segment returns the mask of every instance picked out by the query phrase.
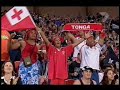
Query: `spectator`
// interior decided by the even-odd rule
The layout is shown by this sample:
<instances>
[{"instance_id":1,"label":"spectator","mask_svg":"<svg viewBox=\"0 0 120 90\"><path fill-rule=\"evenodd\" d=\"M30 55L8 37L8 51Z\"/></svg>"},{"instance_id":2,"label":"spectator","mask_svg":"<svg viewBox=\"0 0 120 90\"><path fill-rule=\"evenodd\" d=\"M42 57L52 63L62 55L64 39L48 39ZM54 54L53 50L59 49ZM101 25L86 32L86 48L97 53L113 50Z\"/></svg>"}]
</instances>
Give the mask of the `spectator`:
<instances>
[{"instance_id":1,"label":"spectator","mask_svg":"<svg viewBox=\"0 0 120 90\"><path fill-rule=\"evenodd\" d=\"M82 68L82 74L83 76L79 79L81 80L75 80L74 85L96 85L96 83L93 79L92 81L92 77L93 69L87 66L86 66Z\"/></svg>"},{"instance_id":2,"label":"spectator","mask_svg":"<svg viewBox=\"0 0 120 90\"><path fill-rule=\"evenodd\" d=\"M2 70L1 81L1 85L21 85L21 82L19 76L16 76L13 65L10 61L6 61L8 62L4 62L2 66Z\"/></svg>"},{"instance_id":3,"label":"spectator","mask_svg":"<svg viewBox=\"0 0 120 90\"><path fill-rule=\"evenodd\" d=\"M83 68L84 66L88 66L92 68L93 70L94 68L94 71L92 75L92 79L96 81L97 84L99 84L99 78L98 73L100 70L100 66L99 62L100 58L99 60L101 49L102 44L103 46L104 41L102 37L99 37L101 38L97 41L99 42L95 42L93 35L91 35L91 37L81 43L76 47L78 48L80 55L81 53L80 57L81 61L80 68ZM88 32L89 34L91 33L89 32Z\"/></svg>"},{"instance_id":4,"label":"spectator","mask_svg":"<svg viewBox=\"0 0 120 90\"><path fill-rule=\"evenodd\" d=\"M19 47L18 49L12 50L11 48L10 53L10 59L12 62L19 61L20 61L21 55L21 51ZM10 34L15 34L11 39L11 44L12 44L20 40L22 40L22 37L21 39L17 37L17 34L15 32Z\"/></svg>"},{"instance_id":5,"label":"spectator","mask_svg":"<svg viewBox=\"0 0 120 90\"><path fill-rule=\"evenodd\" d=\"M24 85L28 84L29 85L33 85L33 84L37 85L39 84L40 76L41 76L39 70L38 55L38 51L40 47L40 45L36 44L37 38L37 32L34 30L28 30L26 33L25 40L19 41L13 44L12 45L12 49L16 49L20 47L21 51L21 57L19 69L19 75L21 78L22 84ZM28 63L25 61L28 61L29 65L25 65Z\"/></svg>"},{"instance_id":6,"label":"spectator","mask_svg":"<svg viewBox=\"0 0 120 90\"><path fill-rule=\"evenodd\" d=\"M79 44L79 43L83 41L84 40L81 40L77 41L72 34L68 33L67 34L73 41L74 43L65 47L62 48L61 46L61 42L59 37L55 37L53 41L53 45L50 44L50 43L40 28L37 28L37 29L41 35L47 46L48 58L49 62L48 69L48 79L50 79L50 84L53 85L64 85L65 83L65 79L69 78L68 77L68 72L67 61L68 57L72 54L73 50L73 46L74 47ZM86 37L88 37L90 36L86 34ZM62 64L62 68L61 66Z\"/></svg>"},{"instance_id":7,"label":"spectator","mask_svg":"<svg viewBox=\"0 0 120 90\"><path fill-rule=\"evenodd\" d=\"M106 69L106 71L104 73L103 80L101 81L101 85L115 85L116 80L115 77L115 72L111 69Z\"/></svg>"},{"instance_id":8,"label":"spectator","mask_svg":"<svg viewBox=\"0 0 120 90\"><path fill-rule=\"evenodd\" d=\"M51 43L55 37L60 35L61 47L65 47L73 43L70 39L69 41L62 32L61 34L61 31L64 25L68 23L102 23L104 28L104 30L103 30L107 35L106 39L105 37L105 42L103 46L101 44L99 50L100 50L100 54L99 59L96 59L96 63L99 60L99 63L94 65L93 66L98 65L99 69L99 70L95 68L91 67L93 65L92 64L88 67L90 67L95 70L93 70L92 79L94 79L98 85L98 79L100 84L100 81L101 83L104 73L105 70L111 68L117 71L117 75L119 76L119 17L118 17L111 19L107 13L108 12L100 12L96 14L98 15L90 15L87 17L85 16L86 18L75 16L73 17L68 15L63 17L61 16L52 15L46 14L44 15L31 12L33 18L36 24L40 26L38 27L41 27L43 31ZM2 30L2 34L1 39L2 40L1 51L1 64L6 61L13 61L13 63L21 57L20 63L24 62L22 60L22 59L24 56L24 52L26 51L27 54L30 54L30 51L33 52L31 51L33 50L27 51L25 49L28 45L28 44L32 44L34 43L34 40L27 39L23 40L21 40L21 36L18 32L13 39L12 37L14 36L14 33L11 34L11 36L8 34L12 32L8 32L7 38L4 32L6 31ZM30 55L31 57L37 57L37 53L36 47L41 50L39 56L41 56L44 58L33 58L38 60L31 60L33 61L37 61L34 63L33 63L31 67L33 66L37 67L34 70L39 72L39 76L37 73L37 77L40 76L40 82L38 80L38 84L45 84L44 81L48 80L46 84L49 84L48 76L49 64L50 66L49 61L46 54L49 54L48 50L48 46L47 45L46 52L38 47L40 47L43 40L41 37L37 36L35 37L40 40L35 40L35 43L36 43L34 55ZM68 61L67 64L68 67L70 63L72 66L71 62L76 62L77 58L79 52L81 57L82 54L80 52L82 51L83 53L91 50L92 51L88 54L89 58L91 55L91 54L95 54L93 56L97 55L96 54L95 52L92 52L93 48L97 48L98 49L99 44L94 45L91 49L90 47L91 41L87 40L84 40L82 43L74 48L74 52L66 59ZM84 34L81 30L80 33L73 32L72 34L79 40L82 38L84 38ZM95 41L95 42L99 43L100 39L101 39L100 32L95 32L93 33ZM28 70L29 67L23 67L22 70L26 68L25 74L24 74L27 78L28 76L27 81L29 81L28 79L31 78L32 73L28 75L27 73L27 69L28 71L32 71L33 70ZM21 44L20 48L19 46L20 51L19 54L16 53L16 50L19 48L14 48L18 46L18 45L13 43L20 42ZM22 31L24 32L19 32L23 34L23 38L27 37L26 36L26 31ZM80 67L82 66L84 59L82 60L80 57ZM82 50L84 46L88 46L89 47L88 49ZM12 56L9 52L10 50L15 51L14 54L12 51ZM66 72L70 74L69 67L68 69L67 67ZM11 41L13 46L12 46L11 50L10 49L10 41ZM93 61L89 61L93 63L94 62L94 57L92 57ZM31 45L30 45L32 50L32 48L32 46L34 47L35 44L33 45ZM70 69L73 71L74 66ZM72 78L74 79L77 78L73 76ZM21 52L22 56L22 57L19 55ZM3 16L5 13L7 12L3 12ZM83 72L80 72L80 76L81 78L81 73ZM97 72L99 75L99 80L98 77ZM81 46L84 44L85 44L83 47ZM25 57L29 56L29 55L26 55ZM26 79L26 78L21 79L23 80ZM87 63L85 66L88 66ZM13 40L14 39L15 42L13 42ZM17 46L14 47L14 44L15 45ZM88 56L84 56L85 58ZM42 75L44 76L41 77L41 74ZM68 79L71 78L70 76ZM59 67L61 65L60 63ZM112 66L112 67L110 66L111 64ZM118 80L117 78L116 82ZM17 38L20 37L19 39ZM116 75L115 78L117 77Z\"/></svg>"},{"instance_id":9,"label":"spectator","mask_svg":"<svg viewBox=\"0 0 120 90\"><path fill-rule=\"evenodd\" d=\"M80 57L78 53L78 58L69 65L69 78L74 79L79 79L80 73L80 61L79 57Z\"/></svg>"},{"instance_id":10,"label":"spectator","mask_svg":"<svg viewBox=\"0 0 120 90\"><path fill-rule=\"evenodd\" d=\"M46 49L46 45L44 44L42 45L41 46L41 47L39 51L40 51L39 58L41 65L40 69L41 68L42 68L41 73L41 74L44 78L45 79L43 83L42 84L46 83L47 85L48 83L48 70L47 72L48 66L48 61Z\"/></svg>"},{"instance_id":11,"label":"spectator","mask_svg":"<svg viewBox=\"0 0 120 90\"><path fill-rule=\"evenodd\" d=\"M106 44L107 48L106 55L105 56L105 60L103 61L103 65L112 64L114 64L115 66L116 62L120 61L119 60L117 56L110 45L112 44L108 41Z\"/></svg>"}]
</instances>

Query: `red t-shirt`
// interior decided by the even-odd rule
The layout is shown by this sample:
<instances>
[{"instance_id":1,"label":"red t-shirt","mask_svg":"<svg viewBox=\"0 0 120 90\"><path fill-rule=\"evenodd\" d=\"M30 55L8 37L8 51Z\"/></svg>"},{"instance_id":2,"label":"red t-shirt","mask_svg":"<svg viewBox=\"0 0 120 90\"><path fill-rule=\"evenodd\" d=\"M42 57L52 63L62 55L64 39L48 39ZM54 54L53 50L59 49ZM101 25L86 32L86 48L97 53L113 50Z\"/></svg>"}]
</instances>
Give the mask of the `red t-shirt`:
<instances>
[{"instance_id":1,"label":"red t-shirt","mask_svg":"<svg viewBox=\"0 0 120 90\"><path fill-rule=\"evenodd\" d=\"M55 78L63 79L67 79L68 77L68 67L67 62L69 55L70 57L74 49L72 45L67 46L62 48L61 49L60 51L52 45L51 44L47 47L48 61L49 59L48 72L48 79L57 79Z\"/></svg>"}]
</instances>

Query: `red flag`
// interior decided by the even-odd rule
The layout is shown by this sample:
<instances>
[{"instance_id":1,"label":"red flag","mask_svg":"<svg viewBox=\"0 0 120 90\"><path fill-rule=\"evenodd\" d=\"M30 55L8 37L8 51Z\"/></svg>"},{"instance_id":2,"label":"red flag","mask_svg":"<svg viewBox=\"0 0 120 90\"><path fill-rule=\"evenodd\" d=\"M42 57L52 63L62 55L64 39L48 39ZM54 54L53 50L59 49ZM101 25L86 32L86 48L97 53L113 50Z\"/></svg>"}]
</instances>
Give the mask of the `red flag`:
<instances>
[{"instance_id":1,"label":"red flag","mask_svg":"<svg viewBox=\"0 0 120 90\"><path fill-rule=\"evenodd\" d=\"M81 30L86 31L90 30L97 31L102 31L103 29L103 27L101 23L69 23L67 24L63 27L64 32L65 31L80 31Z\"/></svg>"},{"instance_id":2,"label":"red flag","mask_svg":"<svg viewBox=\"0 0 120 90\"><path fill-rule=\"evenodd\" d=\"M14 7L7 12L1 19L1 28L2 30L13 31L19 31L29 29L34 29L36 27L34 22L29 12L26 7L22 6L16 6Z\"/></svg>"}]
</instances>

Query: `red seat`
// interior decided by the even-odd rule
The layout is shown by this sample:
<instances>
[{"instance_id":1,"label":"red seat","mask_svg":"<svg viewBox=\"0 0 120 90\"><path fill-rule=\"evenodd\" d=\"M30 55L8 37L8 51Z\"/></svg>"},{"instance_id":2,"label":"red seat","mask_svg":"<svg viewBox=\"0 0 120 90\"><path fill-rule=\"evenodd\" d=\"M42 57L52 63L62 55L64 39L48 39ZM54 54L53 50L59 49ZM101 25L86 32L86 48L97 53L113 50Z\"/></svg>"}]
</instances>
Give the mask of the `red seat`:
<instances>
[{"instance_id":1,"label":"red seat","mask_svg":"<svg viewBox=\"0 0 120 90\"><path fill-rule=\"evenodd\" d=\"M15 69L17 72L18 73L20 62L21 61L16 61L14 62L15 68Z\"/></svg>"},{"instance_id":2,"label":"red seat","mask_svg":"<svg viewBox=\"0 0 120 90\"><path fill-rule=\"evenodd\" d=\"M74 81L74 79L69 79L65 80L65 85L73 85Z\"/></svg>"}]
</instances>

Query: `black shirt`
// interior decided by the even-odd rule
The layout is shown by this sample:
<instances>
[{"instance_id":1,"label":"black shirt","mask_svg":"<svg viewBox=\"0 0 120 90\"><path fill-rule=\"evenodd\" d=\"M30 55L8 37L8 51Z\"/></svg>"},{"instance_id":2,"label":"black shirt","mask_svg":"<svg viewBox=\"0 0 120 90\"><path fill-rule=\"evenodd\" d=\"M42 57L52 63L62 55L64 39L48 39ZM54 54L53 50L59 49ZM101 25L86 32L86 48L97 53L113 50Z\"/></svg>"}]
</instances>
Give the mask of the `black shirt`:
<instances>
[{"instance_id":1,"label":"black shirt","mask_svg":"<svg viewBox=\"0 0 120 90\"><path fill-rule=\"evenodd\" d=\"M81 85L85 85L81 79L80 80ZM94 85L93 81L91 79L90 85Z\"/></svg>"}]
</instances>

